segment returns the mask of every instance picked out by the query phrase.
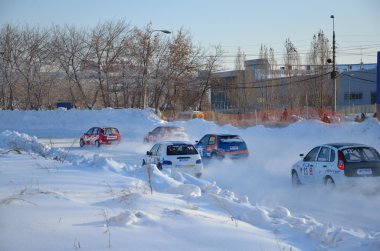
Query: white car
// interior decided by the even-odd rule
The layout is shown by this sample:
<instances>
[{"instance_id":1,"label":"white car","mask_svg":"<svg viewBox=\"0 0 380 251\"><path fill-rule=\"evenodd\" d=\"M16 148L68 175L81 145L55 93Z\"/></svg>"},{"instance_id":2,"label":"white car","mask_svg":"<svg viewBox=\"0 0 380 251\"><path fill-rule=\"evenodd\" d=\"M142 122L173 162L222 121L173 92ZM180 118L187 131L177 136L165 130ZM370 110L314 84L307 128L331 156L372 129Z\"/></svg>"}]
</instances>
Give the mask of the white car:
<instances>
[{"instance_id":1,"label":"white car","mask_svg":"<svg viewBox=\"0 0 380 251\"><path fill-rule=\"evenodd\" d=\"M368 180L374 178L379 179L380 175L380 154L373 148L366 145L351 143L332 143L318 146L314 148L305 156L301 154L302 159L293 165L291 169L292 184L297 185L309 183L319 183L331 186L338 184L351 184L361 179L362 178Z\"/></svg>"},{"instance_id":2,"label":"white car","mask_svg":"<svg viewBox=\"0 0 380 251\"><path fill-rule=\"evenodd\" d=\"M155 164L160 171L164 168L170 168L175 171L187 172L197 177L201 177L203 170L203 166L201 158L194 145L189 142L185 141L163 141L155 144L147 153L143 161L143 165L148 164Z\"/></svg>"}]
</instances>

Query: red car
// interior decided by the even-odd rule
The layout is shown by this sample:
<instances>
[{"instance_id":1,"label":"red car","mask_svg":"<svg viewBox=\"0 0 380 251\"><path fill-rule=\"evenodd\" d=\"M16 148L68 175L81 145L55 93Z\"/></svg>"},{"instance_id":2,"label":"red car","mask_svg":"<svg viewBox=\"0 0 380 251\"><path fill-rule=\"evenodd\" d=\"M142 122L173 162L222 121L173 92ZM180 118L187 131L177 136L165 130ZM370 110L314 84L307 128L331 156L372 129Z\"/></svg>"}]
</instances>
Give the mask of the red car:
<instances>
[{"instance_id":1,"label":"red car","mask_svg":"<svg viewBox=\"0 0 380 251\"><path fill-rule=\"evenodd\" d=\"M117 128L109 127L102 128L98 127L91 127L85 134L81 136L80 141L80 146L82 147L85 145L95 145L99 147L100 147L101 144L110 144L114 142L119 142L121 138L120 132Z\"/></svg>"}]
</instances>

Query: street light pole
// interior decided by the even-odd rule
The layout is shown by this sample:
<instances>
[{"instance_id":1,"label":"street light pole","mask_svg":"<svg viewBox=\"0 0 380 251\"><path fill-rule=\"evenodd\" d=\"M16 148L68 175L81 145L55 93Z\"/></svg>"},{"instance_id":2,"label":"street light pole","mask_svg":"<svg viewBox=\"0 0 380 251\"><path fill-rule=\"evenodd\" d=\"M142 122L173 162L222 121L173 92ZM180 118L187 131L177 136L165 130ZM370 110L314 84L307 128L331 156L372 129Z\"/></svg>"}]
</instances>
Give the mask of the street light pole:
<instances>
[{"instance_id":1,"label":"street light pole","mask_svg":"<svg viewBox=\"0 0 380 251\"><path fill-rule=\"evenodd\" d=\"M144 70L143 75L143 87L144 91L143 102L143 109L145 109L147 104L147 75L149 62L150 52L150 43L151 37L154 32L161 32L166 34L170 34L171 32L167 30L152 30L147 37L147 48L145 62Z\"/></svg>"},{"instance_id":2,"label":"street light pole","mask_svg":"<svg viewBox=\"0 0 380 251\"><path fill-rule=\"evenodd\" d=\"M333 58L332 62L333 66L333 70L331 76L333 80L333 99L332 109L334 115L336 112L337 93L336 79L337 75L336 68L336 49L335 32L334 15L332 15L329 17L333 19Z\"/></svg>"}]
</instances>

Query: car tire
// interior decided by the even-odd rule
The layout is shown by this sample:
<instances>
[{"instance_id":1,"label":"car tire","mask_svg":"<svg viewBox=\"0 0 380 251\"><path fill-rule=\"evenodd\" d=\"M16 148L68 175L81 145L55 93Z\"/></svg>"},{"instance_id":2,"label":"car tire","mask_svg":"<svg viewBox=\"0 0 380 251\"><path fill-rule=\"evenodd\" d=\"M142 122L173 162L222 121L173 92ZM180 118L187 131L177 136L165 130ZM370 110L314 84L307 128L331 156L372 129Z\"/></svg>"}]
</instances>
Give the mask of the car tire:
<instances>
[{"instance_id":1,"label":"car tire","mask_svg":"<svg viewBox=\"0 0 380 251\"><path fill-rule=\"evenodd\" d=\"M85 143L83 139L80 139L80 147L82 147L86 144Z\"/></svg>"},{"instance_id":2,"label":"car tire","mask_svg":"<svg viewBox=\"0 0 380 251\"><path fill-rule=\"evenodd\" d=\"M95 141L95 145L98 147L100 147L100 145L101 145L99 141L97 141L99 140Z\"/></svg>"},{"instance_id":3,"label":"car tire","mask_svg":"<svg viewBox=\"0 0 380 251\"><path fill-rule=\"evenodd\" d=\"M146 165L146 162L144 158L142 161L142 166Z\"/></svg>"},{"instance_id":4,"label":"car tire","mask_svg":"<svg viewBox=\"0 0 380 251\"><path fill-rule=\"evenodd\" d=\"M293 171L292 174L291 179L292 177L292 185L295 187L302 185L301 184L299 177L296 171Z\"/></svg>"},{"instance_id":5,"label":"car tire","mask_svg":"<svg viewBox=\"0 0 380 251\"><path fill-rule=\"evenodd\" d=\"M217 160L221 161L223 158L219 156L218 156L216 152L213 152L211 155L211 159L213 160Z\"/></svg>"},{"instance_id":6,"label":"car tire","mask_svg":"<svg viewBox=\"0 0 380 251\"><path fill-rule=\"evenodd\" d=\"M330 188L334 188L335 187L335 183L333 179L331 178L333 177L328 176L326 177L325 178L324 183L326 187Z\"/></svg>"},{"instance_id":7,"label":"car tire","mask_svg":"<svg viewBox=\"0 0 380 251\"><path fill-rule=\"evenodd\" d=\"M159 163L158 162L157 167L159 170L162 170L162 165L163 164Z\"/></svg>"}]
</instances>

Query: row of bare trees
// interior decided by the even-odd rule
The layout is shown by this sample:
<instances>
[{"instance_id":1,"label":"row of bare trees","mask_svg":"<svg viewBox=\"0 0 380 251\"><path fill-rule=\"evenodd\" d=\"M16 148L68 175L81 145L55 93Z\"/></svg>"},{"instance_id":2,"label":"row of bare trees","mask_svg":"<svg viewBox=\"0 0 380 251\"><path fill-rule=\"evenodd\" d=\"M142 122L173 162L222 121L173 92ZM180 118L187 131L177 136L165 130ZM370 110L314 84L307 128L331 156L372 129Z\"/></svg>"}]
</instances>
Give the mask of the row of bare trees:
<instances>
[{"instance_id":1,"label":"row of bare trees","mask_svg":"<svg viewBox=\"0 0 380 251\"><path fill-rule=\"evenodd\" d=\"M222 69L223 50L219 45L209 49L194 45L190 34L182 29L171 33L167 31L153 29L151 23L142 28L132 27L124 20L114 22L102 22L90 30L66 25L46 28L4 25L0 31L0 109L47 109L53 107L60 101L71 101L76 107L89 109L107 107L141 108L151 107L157 110L181 111L191 109L210 109L208 93L211 88L216 92L222 92L230 107L241 113L254 110L271 109L286 106L292 108L306 106L323 107L331 103L331 85L329 85L327 59L330 53L329 42L321 30L314 36L306 59L307 69L301 63L300 55L294 43L289 39L285 41L282 67L279 69L273 48L261 46L259 57L253 69L246 65L246 57L239 47L235 62L235 76L232 82L221 81L214 73Z\"/></svg>"},{"instance_id":2,"label":"row of bare trees","mask_svg":"<svg viewBox=\"0 0 380 251\"><path fill-rule=\"evenodd\" d=\"M206 99L206 95L211 85L211 73L220 69L221 47L215 47L212 52L193 44L189 33L183 30L168 34L153 29L150 23L145 28L132 27L123 20L115 22L104 22L91 29L83 29L72 26L55 26L45 29L37 27L4 25L0 31L0 109L46 109L53 106L57 101L68 101L81 108L116 107L135 108L152 107L157 110L162 109L182 109L191 107L196 110ZM191 80L196 80L192 85Z\"/></svg>"}]
</instances>

